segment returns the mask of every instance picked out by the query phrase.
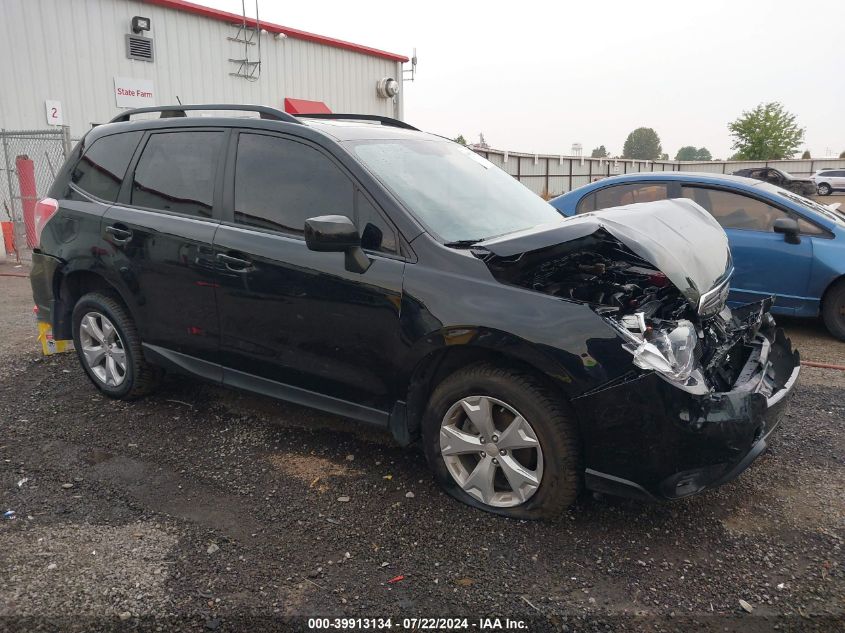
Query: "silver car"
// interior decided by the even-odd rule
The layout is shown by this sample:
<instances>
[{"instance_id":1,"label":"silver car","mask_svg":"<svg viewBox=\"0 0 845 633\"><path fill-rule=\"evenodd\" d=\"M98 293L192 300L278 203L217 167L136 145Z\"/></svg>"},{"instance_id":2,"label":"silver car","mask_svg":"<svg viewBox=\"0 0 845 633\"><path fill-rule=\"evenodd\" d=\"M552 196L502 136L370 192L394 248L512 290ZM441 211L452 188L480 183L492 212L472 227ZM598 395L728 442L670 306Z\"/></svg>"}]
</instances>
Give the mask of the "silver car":
<instances>
[{"instance_id":1,"label":"silver car","mask_svg":"<svg viewBox=\"0 0 845 633\"><path fill-rule=\"evenodd\" d=\"M829 195L836 190L845 191L845 168L841 169L828 169L819 170L810 178L816 185L819 195Z\"/></svg>"}]
</instances>

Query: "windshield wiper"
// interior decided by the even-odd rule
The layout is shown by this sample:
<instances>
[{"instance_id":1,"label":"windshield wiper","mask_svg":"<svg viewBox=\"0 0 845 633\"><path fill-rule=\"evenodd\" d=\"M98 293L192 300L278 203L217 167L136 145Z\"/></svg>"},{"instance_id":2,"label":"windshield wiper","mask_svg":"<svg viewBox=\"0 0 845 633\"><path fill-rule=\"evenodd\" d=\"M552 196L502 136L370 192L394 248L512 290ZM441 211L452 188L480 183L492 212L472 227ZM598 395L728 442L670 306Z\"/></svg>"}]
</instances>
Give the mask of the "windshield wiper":
<instances>
[{"instance_id":1,"label":"windshield wiper","mask_svg":"<svg viewBox=\"0 0 845 633\"><path fill-rule=\"evenodd\" d=\"M481 239L466 239L464 240L459 240L445 243L445 246L455 248L463 248L472 246L482 241Z\"/></svg>"}]
</instances>

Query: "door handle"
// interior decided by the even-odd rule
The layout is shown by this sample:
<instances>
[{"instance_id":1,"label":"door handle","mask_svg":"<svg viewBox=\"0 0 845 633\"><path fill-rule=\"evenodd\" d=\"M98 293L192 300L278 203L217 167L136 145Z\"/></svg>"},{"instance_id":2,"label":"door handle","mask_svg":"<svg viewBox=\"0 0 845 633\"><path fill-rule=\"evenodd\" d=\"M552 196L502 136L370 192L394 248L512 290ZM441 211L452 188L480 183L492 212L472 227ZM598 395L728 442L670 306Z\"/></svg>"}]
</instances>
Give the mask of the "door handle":
<instances>
[{"instance_id":1,"label":"door handle","mask_svg":"<svg viewBox=\"0 0 845 633\"><path fill-rule=\"evenodd\" d=\"M116 244L124 244L128 242L133 238L133 231L113 225L105 227L105 232L111 236L111 241Z\"/></svg>"},{"instance_id":2,"label":"door handle","mask_svg":"<svg viewBox=\"0 0 845 633\"><path fill-rule=\"evenodd\" d=\"M223 253L217 253L217 260L224 264L227 269L233 272L243 273L252 271L255 268L249 260L231 256Z\"/></svg>"}]
</instances>

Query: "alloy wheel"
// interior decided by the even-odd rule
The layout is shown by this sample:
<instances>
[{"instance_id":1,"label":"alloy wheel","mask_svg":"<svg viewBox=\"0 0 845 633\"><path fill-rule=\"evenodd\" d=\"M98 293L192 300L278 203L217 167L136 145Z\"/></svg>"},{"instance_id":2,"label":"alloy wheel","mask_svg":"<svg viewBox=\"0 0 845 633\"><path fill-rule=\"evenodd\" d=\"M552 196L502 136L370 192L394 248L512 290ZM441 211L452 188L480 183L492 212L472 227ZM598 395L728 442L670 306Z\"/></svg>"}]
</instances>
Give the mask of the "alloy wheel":
<instances>
[{"instance_id":1,"label":"alloy wheel","mask_svg":"<svg viewBox=\"0 0 845 633\"><path fill-rule=\"evenodd\" d=\"M515 408L500 400L486 396L469 396L458 401L449 408L442 421L439 435L441 455L452 478L468 494L485 504L495 507L511 507L523 504L539 490L543 474L543 455L537 435L531 425Z\"/></svg>"},{"instance_id":2,"label":"alloy wheel","mask_svg":"<svg viewBox=\"0 0 845 633\"><path fill-rule=\"evenodd\" d=\"M123 343L113 323L104 315L98 312L92 311L85 314L81 320L79 335L83 356L88 367L95 377L105 385L111 387L119 386L126 379L127 364L126 351Z\"/></svg>"}]
</instances>

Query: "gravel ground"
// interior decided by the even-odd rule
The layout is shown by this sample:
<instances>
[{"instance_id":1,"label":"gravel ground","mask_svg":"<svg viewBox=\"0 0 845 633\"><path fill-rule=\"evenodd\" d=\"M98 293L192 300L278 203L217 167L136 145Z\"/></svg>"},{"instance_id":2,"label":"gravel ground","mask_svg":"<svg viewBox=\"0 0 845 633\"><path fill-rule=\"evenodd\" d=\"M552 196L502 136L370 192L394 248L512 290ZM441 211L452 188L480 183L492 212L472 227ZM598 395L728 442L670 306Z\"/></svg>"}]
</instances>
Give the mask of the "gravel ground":
<instances>
[{"instance_id":1,"label":"gravel ground","mask_svg":"<svg viewBox=\"0 0 845 633\"><path fill-rule=\"evenodd\" d=\"M815 195L811 198L822 204L829 205L839 203L845 208L845 194L837 193L836 194L827 196L823 196Z\"/></svg>"},{"instance_id":2,"label":"gravel ground","mask_svg":"<svg viewBox=\"0 0 845 633\"><path fill-rule=\"evenodd\" d=\"M471 630L481 617L523 619L530 630L663 631L843 630L845 626L845 434L845 372L806 367L778 440L745 474L721 489L668 505L585 496L557 521L532 523L498 519L456 503L436 488L419 450L398 448L387 435L320 412L170 376L156 395L135 403L112 402L97 394L71 354L42 358L37 352L28 280L0 276L0 502L17 516L0 524L0 630L284 630L308 627L302 616L392 617L395 625L410 617L467 616ZM813 322L787 322L788 329L814 359L845 362L845 346L825 336Z\"/></svg>"}]
</instances>

